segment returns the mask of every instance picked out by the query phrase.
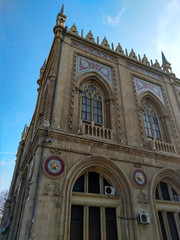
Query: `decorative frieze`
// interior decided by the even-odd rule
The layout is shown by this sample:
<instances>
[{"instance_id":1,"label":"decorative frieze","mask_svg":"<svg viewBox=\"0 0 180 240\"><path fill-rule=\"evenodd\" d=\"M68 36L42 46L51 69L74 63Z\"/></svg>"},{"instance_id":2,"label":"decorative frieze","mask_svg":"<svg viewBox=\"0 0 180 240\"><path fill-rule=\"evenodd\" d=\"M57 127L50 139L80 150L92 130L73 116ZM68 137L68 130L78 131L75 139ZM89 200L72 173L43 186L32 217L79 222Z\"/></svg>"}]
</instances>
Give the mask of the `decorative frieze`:
<instances>
[{"instance_id":1,"label":"decorative frieze","mask_svg":"<svg viewBox=\"0 0 180 240\"><path fill-rule=\"evenodd\" d=\"M159 75L153 73L145 70L141 68L131 64L127 63L127 66L132 69L146 75L153 78L160 80L164 79Z\"/></svg>"},{"instance_id":2,"label":"decorative frieze","mask_svg":"<svg viewBox=\"0 0 180 240\"><path fill-rule=\"evenodd\" d=\"M148 91L152 92L164 105L164 101L161 89L159 86L143 80L135 77L134 80L134 81L136 92L138 95L144 92Z\"/></svg>"},{"instance_id":3,"label":"decorative frieze","mask_svg":"<svg viewBox=\"0 0 180 240\"><path fill-rule=\"evenodd\" d=\"M74 41L71 42L72 45L77 47L87 52L89 52L101 57L106 59L107 60L113 61L113 62L117 63L117 59L101 52L85 45L83 44L78 43Z\"/></svg>"},{"instance_id":4,"label":"decorative frieze","mask_svg":"<svg viewBox=\"0 0 180 240\"><path fill-rule=\"evenodd\" d=\"M76 78L80 76L82 74L86 72L90 72L94 71L96 72L110 84L114 83L113 82L113 77L112 70L111 68L107 66L91 60L81 56L77 56L76 65Z\"/></svg>"}]
</instances>

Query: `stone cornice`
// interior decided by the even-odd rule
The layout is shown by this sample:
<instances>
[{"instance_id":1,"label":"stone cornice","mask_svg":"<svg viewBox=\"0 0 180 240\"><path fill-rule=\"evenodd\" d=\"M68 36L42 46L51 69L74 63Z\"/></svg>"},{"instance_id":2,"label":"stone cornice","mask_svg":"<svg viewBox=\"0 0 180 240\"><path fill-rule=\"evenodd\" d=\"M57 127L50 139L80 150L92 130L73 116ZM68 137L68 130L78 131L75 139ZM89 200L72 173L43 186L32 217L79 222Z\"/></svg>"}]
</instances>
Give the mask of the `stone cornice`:
<instances>
[{"instance_id":1,"label":"stone cornice","mask_svg":"<svg viewBox=\"0 0 180 240\"><path fill-rule=\"evenodd\" d=\"M165 73L163 70L155 68L152 66L131 58L131 57L128 56L123 54L119 54L119 53L109 48L104 47L97 43L89 41L89 40L78 35L76 35L70 32L67 32L66 36L71 38L71 40L76 41L82 44L84 44L91 47L92 49L92 45L97 51L97 49L102 51L110 55L115 58L122 58L127 61L131 63L132 64L140 65L142 67L148 69L150 69L157 74L163 75L164 76L169 77L169 74ZM73 47L75 47L74 45ZM78 48L77 46L76 48Z\"/></svg>"},{"instance_id":2,"label":"stone cornice","mask_svg":"<svg viewBox=\"0 0 180 240\"><path fill-rule=\"evenodd\" d=\"M148 157L156 159L166 159L172 158L170 159L180 160L180 156L176 154L166 153L156 151L152 151L141 148L140 148L133 146L126 146L122 144L118 144L115 142L109 140L101 139L103 140L97 139L83 135L78 135L70 133L66 133L62 131L56 130L51 130L49 135L48 138L52 138L59 141L61 140L75 143L85 145L91 146L100 147L104 146L106 149L110 149L114 151L126 153L136 156ZM39 129L37 134L41 136L41 137L45 135L45 130L43 129Z\"/></svg>"}]
</instances>

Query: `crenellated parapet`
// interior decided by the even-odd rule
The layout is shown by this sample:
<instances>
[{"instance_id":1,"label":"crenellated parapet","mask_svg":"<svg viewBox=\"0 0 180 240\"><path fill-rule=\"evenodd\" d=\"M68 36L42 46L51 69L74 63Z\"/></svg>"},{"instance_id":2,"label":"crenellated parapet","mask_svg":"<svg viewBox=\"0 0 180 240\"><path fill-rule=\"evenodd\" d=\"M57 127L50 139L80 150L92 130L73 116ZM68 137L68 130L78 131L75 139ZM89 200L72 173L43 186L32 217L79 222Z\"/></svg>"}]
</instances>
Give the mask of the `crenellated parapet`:
<instances>
[{"instance_id":1,"label":"crenellated parapet","mask_svg":"<svg viewBox=\"0 0 180 240\"><path fill-rule=\"evenodd\" d=\"M84 32L85 31L81 30L81 35L79 35L75 22L70 29L69 28L68 34L76 36L78 38L80 38L87 41L104 48L108 50L124 57L127 59L132 59L135 61L159 71L163 72L169 75L174 75L175 78L175 76L172 72L171 64L166 60L163 53L162 58L162 67L156 58L154 64L153 61L148 59L146 55L144 54L142 58L141 57L140 55L135 53L133 49L129 52L129 54L127 49L123 49L120 43L119 42L117 46L115 49L113 43L111 44L110 45L108 41L105 36L101 42L100 43L99 37L98 35L96 41L91 30L90 30L84 38Z\"/></svg>"}]
</instances>

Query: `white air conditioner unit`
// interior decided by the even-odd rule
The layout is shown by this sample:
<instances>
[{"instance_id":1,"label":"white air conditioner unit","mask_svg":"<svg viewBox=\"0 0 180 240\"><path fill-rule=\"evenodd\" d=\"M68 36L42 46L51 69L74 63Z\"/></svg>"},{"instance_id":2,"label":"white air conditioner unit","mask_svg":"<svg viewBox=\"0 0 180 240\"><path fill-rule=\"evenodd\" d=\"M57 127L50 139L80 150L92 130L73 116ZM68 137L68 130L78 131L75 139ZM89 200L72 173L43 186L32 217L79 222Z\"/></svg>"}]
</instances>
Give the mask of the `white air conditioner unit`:
<instances>
[{"instance_id":1,"label":"white air conditioner unit","mask_svg":"<svg viewBox=\"0 0 180 240\"><path fill-rule=\"evenodd\" d=\"M138 223L143 224L150 224L150 214L149 213L141 212L143 213L139 213L138 216Z\"/></svg>"},{"instance_id":2,"label":"white air conditioner unit","mask_svg":"<svg viewBox=\"0 0 180 240\"><path fill-rule=\"evenodd\" d=\"M111 186L105 186L105 187L104 191L105 195L114 196L115 194L115 188Z\"/></svg>"}]
</instances>

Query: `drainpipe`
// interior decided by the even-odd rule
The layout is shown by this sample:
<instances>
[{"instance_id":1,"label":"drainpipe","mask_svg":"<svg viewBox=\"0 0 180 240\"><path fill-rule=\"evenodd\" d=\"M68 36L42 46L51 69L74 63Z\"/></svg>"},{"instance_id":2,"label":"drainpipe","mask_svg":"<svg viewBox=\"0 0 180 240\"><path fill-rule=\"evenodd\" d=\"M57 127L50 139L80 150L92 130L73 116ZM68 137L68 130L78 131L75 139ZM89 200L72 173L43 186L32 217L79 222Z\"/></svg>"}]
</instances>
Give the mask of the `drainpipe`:
<instances>
[{"instance_id":1,"label":"drainpipe","mask_svg":"<svg viewBox=\"0 0 180 240\"><path fill-rule=\"evenodd\" d=\"M47 136L50 134L50 130L52 126L53 115L54 111L55 99L57 86L57 82L59 73L61 60L62 48L65 36L67 31L67 27L65 27L64 31L64 35L61 43L60 52L58 67L57 75L55 85L53 100L52 107L50 122L50 126L46 128L47 132L42 142L42 149L40 163L38 173L37 180L37 184L35 196L33 211L31 223L29 234L28 240L31 240L32 236L33 229L35 217L35 215L37 204L40 181L40 178L42 170L43 159L45 144L47 143L46 140Z\"/></svg>"}]
</instances>

